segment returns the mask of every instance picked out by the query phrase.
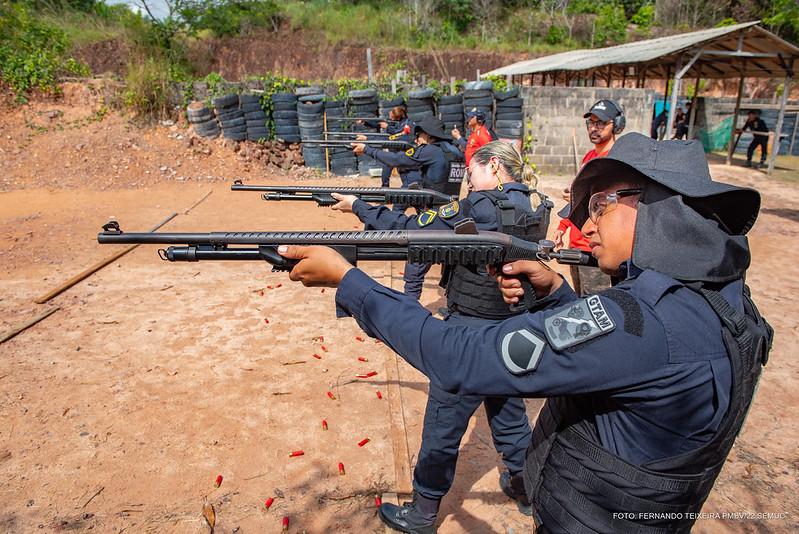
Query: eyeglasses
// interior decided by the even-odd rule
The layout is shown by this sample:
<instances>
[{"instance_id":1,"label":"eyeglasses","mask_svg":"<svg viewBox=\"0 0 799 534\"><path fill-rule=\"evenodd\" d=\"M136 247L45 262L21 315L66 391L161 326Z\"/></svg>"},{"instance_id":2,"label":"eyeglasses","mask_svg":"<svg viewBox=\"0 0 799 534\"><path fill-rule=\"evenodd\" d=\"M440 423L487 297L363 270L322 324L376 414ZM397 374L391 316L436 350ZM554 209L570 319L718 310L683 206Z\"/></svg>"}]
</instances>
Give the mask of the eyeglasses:
<instances>
[{"instance_id":1,"label":"eyeglasses","mask_svg":"<svg viewBox=\"0 0 799 534\"><path fill-rule=\"evenodd\" d=\"M590 119L585 119L585 123L588 130L596 129L600 130L605 128L612 121L594 121Z\"/></svg>"},{"instance_id":2,"label":"eyeglasses","mask_svg":"<svg viewBox=\"0 0 799 534\"><path fill-rule=\"evenodd\" d=\"M621 189L611 193L607 193L601 192L593 194L589 199L588 210L590 220L596 224L600 216L611 211L616 208L619 198L641 194L642 189Z\"/></svg>"}]
</instances>

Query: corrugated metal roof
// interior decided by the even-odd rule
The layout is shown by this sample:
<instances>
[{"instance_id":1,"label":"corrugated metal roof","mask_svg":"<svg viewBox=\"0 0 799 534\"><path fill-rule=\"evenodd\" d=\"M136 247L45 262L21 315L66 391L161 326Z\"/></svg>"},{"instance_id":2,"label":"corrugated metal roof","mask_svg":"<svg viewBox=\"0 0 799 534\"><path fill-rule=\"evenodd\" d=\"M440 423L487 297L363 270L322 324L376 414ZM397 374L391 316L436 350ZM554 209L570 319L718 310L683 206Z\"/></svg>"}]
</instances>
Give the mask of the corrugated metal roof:
<instances>
[{"instance_id":1,"label":"corrugated metal roof","mask_svg":"<svg viewBox=\"0 0 799 534\"><path fill-rule=\"evenodd\" d=\"M493 75L519 75L558 71L589 71L608 66L629 65L652 62L665 57L690 50L698 50L703 44L707 48L716 42L735 38L729 34L757 26L759 20L735 25L692 32L597 49L585 49L566 52L518 62L487 73ZM799 55L799 49L761 28L756 28L759 40L765 38L769 40L773 52L781 51L790 55ZM721 46L720 50L729 50L729 47Z\"/></svg>"}]
</instances>

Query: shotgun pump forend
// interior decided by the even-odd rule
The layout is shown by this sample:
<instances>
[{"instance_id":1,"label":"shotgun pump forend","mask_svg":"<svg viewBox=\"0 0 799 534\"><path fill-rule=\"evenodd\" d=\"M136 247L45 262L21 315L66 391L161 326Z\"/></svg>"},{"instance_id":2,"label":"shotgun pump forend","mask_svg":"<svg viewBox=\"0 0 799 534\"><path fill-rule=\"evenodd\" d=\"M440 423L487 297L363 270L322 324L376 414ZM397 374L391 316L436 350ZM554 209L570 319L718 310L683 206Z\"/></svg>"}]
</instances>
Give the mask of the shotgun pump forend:
<instances>
[{"instance_id":1,"label":"shotgun pump forend","mask_svg":"<svg viewBox=\"0 0 799 534\"><path fill-rule=\"evenodd\" d=\"M261 191L263 200L270 201L290 200L299 201L315 201L318 206L330 206L339 202L330 194L337 193L353 195L366 202L385 204L399 204L424 209L448 204L458 198L434 190L426 189L393 188L371 187L334 187L312 186L284 186L246 185L240 180L236 180L231 186L232 191Z\"/></svg>"},{"instance_id":2,"label":"shotgun pump forend","mask_svg":"<svg viewBox=\"0 0 799 534\"><path fill-rule=\"evenodd\" d=\"M237 232L187 233L124 233L116 221L109 221L98 235L98 242L102 244L157 244L172 245L158 251L160 258L170 262L186 261L190 262L211 260L268 261L273 267L273 271L289 271L296 265L297 260L284 258L276 251L279 245L317 245L332 247L354 265L359 261L406 261L416 263L436 263L447 265L497 266L522 259L547 261L552 260L568 264L587 265L592 263L593 258L581 251L565 249L555 252L553 241L528 242L503 233L477 230L473 220L467 219L458 224L454 231L399 230L369 231Z\"/></svg>"}]
</instances>

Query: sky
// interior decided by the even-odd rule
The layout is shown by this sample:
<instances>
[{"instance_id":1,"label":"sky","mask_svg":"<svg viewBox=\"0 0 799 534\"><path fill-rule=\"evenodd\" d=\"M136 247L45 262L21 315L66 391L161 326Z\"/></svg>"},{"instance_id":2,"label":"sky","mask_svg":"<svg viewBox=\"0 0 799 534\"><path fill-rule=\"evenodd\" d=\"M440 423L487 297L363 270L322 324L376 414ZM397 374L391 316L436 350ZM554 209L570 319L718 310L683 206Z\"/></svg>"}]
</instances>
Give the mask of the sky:
<instances>
[{"instance_id":1,"label":"sky","mask_svg":"<svg viewBox=\"0 0 799 534\"><path fill-rule=\"evenodd\" d=\"M168 14L168 10L166 6L166 2L163 0L146 0L147 4L154 15L158 18L164 18ZM132 10L137 11L144 12L140 2L136 0L104 0L108 5L121 4L126 4L131 6Z\"/></svg>"}]
</instances>

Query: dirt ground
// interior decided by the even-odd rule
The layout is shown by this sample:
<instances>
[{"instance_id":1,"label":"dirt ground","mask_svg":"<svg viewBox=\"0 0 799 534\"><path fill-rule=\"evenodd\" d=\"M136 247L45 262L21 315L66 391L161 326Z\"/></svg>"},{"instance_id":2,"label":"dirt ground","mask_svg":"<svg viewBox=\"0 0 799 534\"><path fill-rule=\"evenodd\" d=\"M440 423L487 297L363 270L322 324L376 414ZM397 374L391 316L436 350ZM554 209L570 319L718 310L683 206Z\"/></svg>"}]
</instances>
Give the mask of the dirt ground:
<instances>
[{"instance_id":1,"label":"dirt ground","mask_svg":"<svg viewBox=\"0 0 799 534\"><path fill-rule=\"evenodd\" d=\"M201 511L206 500L216 507L218 532L281 532L281 517L290 517L290 532L383 532L373 497L397 488L393 448L398 436L406 442L412 464L419 446L427 379L400 360L398 389L387 382L394 359L388 349L363 335L352 319L334 319L334 291L305 288L260 264L167 264L158 260L154 247L142 246L42 306L32 300L118 249L96 244L96 232L112 216L128 231L146 231L173 212L180 213L162 231L356 229L358 219L310 204L260 202L257 194L229 192L231 180L284 184L307 174L268 175L222 142L191 147L181 126L138 129L116 114L73 105L80 94L63 100L1 111L0 130L0 331L5 331L55 305L60 311L0 346L0 467L5 474L0 490L0 532L208 532ZM790 181L771 179L756 171L713 165L715 177L758 188L763 195L763 211L751 235L753 258L749 279L756 301L777 332L775 344L748 421L704 510L710 516L697 522L695 533L794 532L799 528L799 428L795 411L799 388L795 351L799 335L793 298L799 291L799 254L789 245L799 234L799 189ZM484 414L476 415L464 439L455 484L442 506L440 533L529 533L533 526L497 488L501 462L493 448ZM365 263L362 268L386 285L401 288L401 263ZM433 311L444 302L431 274L421 301ZM561 206L558 193L570 178L544 176L541 186ZM533 419L542 401L530 399L527 406ZM187 214L182 213L210 190L213 194ZM772 513L766 520L733 515ZM363 178L347 180L347 185L374 184ZM376 371L371 379L356 379L355 374ZM268 512L263 505L269 496L276 500ZM346 475L338 475L338 462L345 464Z\"/></svg>"}]
</instances>

